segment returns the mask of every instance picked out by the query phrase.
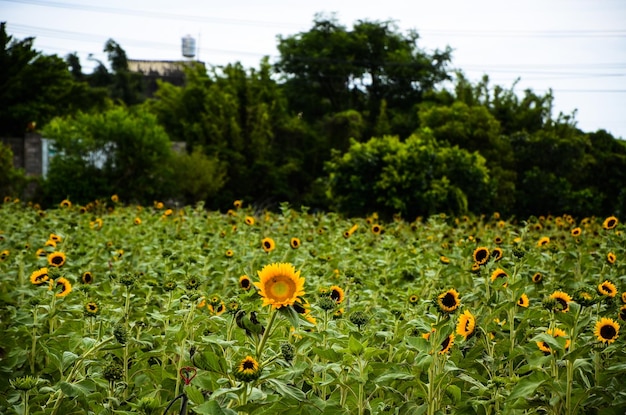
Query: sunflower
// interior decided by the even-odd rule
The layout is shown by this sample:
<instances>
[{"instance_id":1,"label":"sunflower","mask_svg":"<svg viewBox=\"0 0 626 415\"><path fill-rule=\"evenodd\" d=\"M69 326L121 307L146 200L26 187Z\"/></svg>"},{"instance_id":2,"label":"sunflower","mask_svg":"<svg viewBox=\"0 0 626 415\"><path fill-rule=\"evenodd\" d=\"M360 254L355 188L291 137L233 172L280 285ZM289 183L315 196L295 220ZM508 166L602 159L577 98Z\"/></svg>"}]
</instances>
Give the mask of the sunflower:
<instances>
[{"instance_id":1,"label":"sunflower","mask_svg":"<svg viewBox=\"0 0 626 415\"><path fill-rule=\"evenodd\" d=\"M47 252L42 248L41 248L36 251L36 255L38 258L42 258L47 257Z\"/></svg>"},{"instance_id":2,"label":"sunflower","mask_svg":"<svg viewBox=\"0 0 626 415\"><path fill-rule=\"evenodd\" d=\"M537 273L533 274L532 279L533 283L537 284L543 281L543 275L539 272L535 272Z\"/></svg>"},{"instance_id":3,"label":"sunflower","mask_svg":"<svg viewBox=\"0 0 626 415\"><path fill-rule=\"evenodd\" d=\"M142 222L141 218L137 217L135 217L134 221L133 221L135 225L140 225Z\"/></svg>"},{"instance_id":4,"label":"sunflower","mask_svg":"<svg viewBox=\"0 0 626 415\"><path fill-rule=\"evenodd\" d=\"M259 363L252 357L248 355L237 366L234 371L234 375L237 380L245 382L250 382L255 380L259 378L261 373L261 369Z\"/></svg>"},{"instance_id":5,"label":"sunflower","mask_svg":"<svg viewBox=\"0 0 626 415\"><path fill-rule=\"evenodd\" d=\"M232 249L228 249L227 251L226 249L225 256L228 258L230 258L234 256L234 251Z\"/></svg>"},{"instance_id":6,"label":"sunflower","mask_svg":"<svg viewBox=\"0 0 626 415\"><path fill-rule=\"evenodd\" d=\"M411 294L408 299L409 303L413 305L417 304L419 300L419 298L417 294Z\"/></svg>"},{"instance_id":7,"label":"sunflower","mask_svg":"<svg viewBox=\"0 0 626 415\"><path fill-rule=\"evenodd\" d=\"M53 247L53 248L57 246L57 245L56 241L52 240L53 239L49 239L45 242L44 246L49 247Z\"/></svg>"},{"instance_id":8,"label":"sunflower","mask_svg":"<svg viewBox=\"0 0 626 415\"><path fill-rule=\"evenodd\" d=\"M609 230L613 229L617 226L619 221L618 220L615 216L610 216L606 218L603 223L603 227L605 230Z\"/></svg>"},{"instance_id":9,"label":"sunflower","mask_svg":"<svg viewBox=\"0 0 626 415\"><path fill-rule=\"evenodd\" d=\"M479 265L483 265L488 261L490 254L488 248L484 247L479 247L474 250L473 254L473 258L475 262Z\"/></svg>"},{"instance_id":10,"label":"sunflower","mask_svg":"<svg viewBox=\"0 0 626 415\"><path fill-rule=\"evenodd\" d=\"M243 275L239 277L239 285L241 289L246 290L246 291L250 289L252 284L250 279L247 275Z\"/></svg>"},{"instance_id":11,"label":"sunflower","mask_svg":"<svg viewBox=\"0 0 626 415\"><path fill-rule=\"evenodd\" d=\"M622 303L626 304L626 291L624 292L622 292L621 297L621 299Z\"/></svg>"},{"instance_id":12,"label":"sunflower","mask_svg":"<svg viewBox=\"0 0 626 415\"><path fill-rule=\"evenodd\" d=\"M99 314L99 309L98 305L94 302L93 301L86 303L84 307L84 314L87 316L93 317Z\"/></svg>"},{"instance_id":13,"label":"sunflower","mask_svg":"<svg viewBox=\"0 0 626 415\"><path fill-rule=\"evenodd\" d=\"M168 209L164 211L164 216L171 216L173 214L173 210L172 209Z\"/></svg>"},{"instance_id":14,"label":"sunflower","mask_svg":"<svg viewBox=\"0 0 626 415\"><path fill-rule=\"evenodd\" d=\"M477 263L475 261L472 265L471 270L470 268L471 272L476 273L480 271L480 265Z\"/></svg>"},{"instance_id":15,"label":"sunflower","mask_svg":"<svg viewBox=\"0 0 626 415\"><path fill-rule=\"evenodd\" d=\"M164 208L164 204L161 202L155 202L154 207L158 210L160 210Z\"/></svg>"},{"instance_id":16,"label":"sunflower","mask_svg":"<svg viewBox=\"0 0 626 415\"><path fill-rule=\"evenodd\" d=\"M331 286L329 290L330 294L330 298L336 302L338 304L342 303L345 297L345 295L344 291L341 287L334 285L332 286Z\"/></svg>"},{"instance_id":17,"label":"sunflower","mask_svg":"<svg viewBox=\"0 0 626 415\"><path fill-rule=\"evenodd\" d=\"M448 337L445 338L441 344L441 349L438 353L443 355L450 351L451 348L454 343L455 338L455 334L451 333Z\"/></svg>"},{"instance_id":18,"label":"sunflower","mask_svg":"<svg viewBox=\"0 0 626 415\"><path fill-rule=\"evenodd\" d=\"M243 201L241 200L236 200L233 202L233 206L238 209L242 207L243 205Z\"/></svg>"},{"instance_id":19,"label":"sunflower","mask_svg":"<svg viewBox=\"0 0 626 415\"><path fill-rule=\"evenodd\" d=\"M62 236L52 233L51 232L48 239L57 242L61 242L62 240Z\"/></svg>"},{"instance_id":20,"label":"sunflower","mask_svg":"<svg viewBox=\"0 0 626 415\"><path fill-rule=\"evenodd\" d=\"M290 245L292 249L297 249L301 246L301 242L299 238L295 237L294 237L290 239Z\"/></svg>"},{"instance_id":21,"label":"sunflower","mask_svg":"<svg viewBox=\"0 0 626 415\"><path fill-rule=\"evenodd\" d=\"M618 338L620 325L612 319L608 318L602 318L596 322L594 333L598 341L605 343L612 343Z\"/></svg>"},{"instance_id":22,"label":"sunflower","mask_svg":"<svg viewBox=\"0 0 626 415\"><path fill-rule=\"evenodd\" d=\"M609 264L614 264L616 261L616 255L614 253L610 252L607 255L607 260Z\"/></svg>"},{"instance_id":23,"label":"sunflower","mask_svg":"<svg viewBox=\"0 0 626 415\"><path fill-rule=\"evenodd\" d=\"M286 306L293 305L297 298L305 294L304 287L304 278L300 277L300 271L296 271L293 265L288 263L273 263L263 267L258 273L260 281L253 284L259 289L259 293L263 298L263 306L270 305L275 309Z\"/></svg>"},{"instance_id":24,"label":"sunflower","mask_svg":"<svg viewBox=\"0 0 626 415\"><path fill-rule=\"evenodd\" d=\"M34 285L41 285L49 280L48 269L49 268L42 268L38 270L33 272L30 276L30 282Z\"/></svg>"},{"instance_id":25,"label":"sunflower","mask_svg":"<svg viewBox=\"0 0 626 415\"><path fill-rule=\"evenodd\" d=\"M456 333L464 337L465 341L469 337L474 333L476 321L474 316L469 310L465 310L460 316L456 328Z\"/></svg>"},{"instance_id":26,"label":"sunflower","mask_svg":"<svg viewBox=\"0 0 626 415\"><path fill-rule=\"evenodd\" d=\"M92 274L90 271L86 271L82 274L81 279L84 284L89 284L93 283L94 279Z\"/></svg>"},{"instance_id":27,"label":"sunflower","mask_svg":"<svg viewBox=\"0 0 626 415\"><path fill-rule=\"evenodd\" d=\"M57 290L60 286L61 290L54 295L57 297L64 297L68 295L72 290L72 286L70 282L64 277L60 277L55 281ZM52 289L52 287L49 288Z\"/></svg>"},{"instance_id":28,"label":"sunflower","mask_svg":"<svg viewBox=\"0 0 626 415\"><path fill-rule=\"evenodd\" d=\"M103 220L100 218L96 218L95 220L90 222L90 228L98 230L102 228L103 224Z\"/></svg>"},{"instance_id":29,"label":"sunflower","mask_svg":"<svg viewBox=\"0 0 626 415\"><path fill-rule=\"evenodd\" d=\"M292 306L295 311L299 314L306 314L310 312L310 305L308 301L306 299L302 298L298 298L294 303Z\"/></svg>"},{"instance_id":30,"label":"sunflower","mask_svg":"<svg viewBox=\"0 0 626 415\"><path fill-rule=\"evenodd\" d=\"M528 294L523 293L520 297L517 302L517 305L521 307L526 308L529 306L529 299L527 295Z\"/></svg>"},{"instance_id":31,"label":"sunflower","mask_svg":"<svg viewBox=\"0 0 626 415\"><path fill-rule=\"evenodd\" d=\"M557 303L561 312L565 312L569 311L569 302L571 301L571 297L566 293L562 291L555 291L548 297L551 299L555 300Z\"/></svg>"},{"instance_id":32,"label":"sunflower","mask_svg":"<svg viewBox=\"0 0 626 415\"><path fill-rule=\"evenodd\" d=\"M381 234L383 230L382 226L378 224L375 224L371 226L371 232L376 235L380 235Z\"/></svg>"},{"instance_id":33,"label":"sunflower","mask_svg":"<svg viewBox=\"0 0 626 415\"><path fill-rule=\"evenodd\" d=\"M614 283L608 280L605 280L605 281L598 285L598 292L603 295L611 298L615 297L617 293L617 289Z\"/></svg>"},{"instance_id":34,"label":"sunflower","mask_svg":"<svg viewBox=\"0 0 626 415\"><path fill-rule=\"evenodd\" d=\"M274 250L275 248L275 243L273 239L268 237L265 237L261 242L263 250L268 253Z\"/></svg>"},{"instance_id":35,"label":"sunflower","mask_svg":"<svg viewBox=\"0 0 626 415\"><path fill-rule=\"evenodd\" d=\"M63 208L71 208L72 204L70 200L65 199L60 203L60 207Z\"/></svg>"},{"instance_id":36,"label":"sunflower","mask_svg":"<svg viewBox=\"0 0 626 415\"><path fill-rule=\"evenodd\" d=\"M440 255L440 262L443 264L448 264L450 263L450 259L447 257L442 255L441 257Z\"/></svg>"},{"instance_id":37,"label":"sunflower","mask_svg":"<svg viewBox=\"0 0 626 415\"><path fill-rule=\"evenodd\" d=\"M351 228L343 233L343 236L346 238L350 237L358 228L358 224L354 224Z\"/></svg>"},{"instance_id":38,"label":"sunflower","mask_svg":"<svg viewBox=\"0 0 626 415\"><path fill-rule=\"evenodd\" d=\"M224 313L227 309L225 304L222 300L220 303L216 305L208 304L207 307L210 312L218 316Z\"/></svg>"},{"instance_id":39,"label":"sunflower","mask_svg":"<svg viewBox=\"0 0 626 415\"><path fill-rule=\"evenodd\" d=\"M623 321L626 321L626 305L622 305L618 313L618 318Z\"/></svg>"},{"instance_id":40,"label":"sunflower","mask_svg":"<svg viewBox=\"0 0 626 415\"><path fill-rule=\"evenodd\" d=\"M545 333L554 337L554 338L561 337L567 337L566 332L559 328L549 329ZM538 348L546 354L550 354L552 351L547 343L542 341L536 341ZM565 345L565 349L568 349L571 341L567 338Z\"/></svg>"},{"instance_id":41,"label":"sunflower","mask_svg":"<svg viewBox=\"0 0 626 415\"><path fill-rule=\"evenodd\" d=\"M497 247L493 249L492 254L492 258L494 262L499 261L503 256L503 251L501 248Z\"/></svg>"},{"instance_id":42,"label":"sunflower","mask_svg":"<svg viewBox=\"0 0 626 415\"><path fill-rule=\"evenodd\" d=\"M459 293L454 289L450 289L440 294L437 298L436 303L440 310L441 311L447 313L451 313L455 311L460 305Z\"/></svg>"},{"instance_id":43,"label":"sunflower","mask_svg":"<svg viewBox=\"0 0 626 415\"><path fill-rule=\"evenodd\" d=\"M547 246L550 242L550 238L546 236L542 237L537 241L537 246L540 247Z\"/></svg>"},{"instance_id":44,"label":"sunflower","mask_svg":"<svg viewBox=\"0 0 626 415\"><path fill-rule=\"evenodd\" d=\"M576 237L580 236L582 232L581 228L579 227L575 227L577 228L573 228L570 232L571 236Z\"/></svg>"},{"instance_id":45,"label":"sunflower","mask_svg":"<svg viewBox=\"0 0 626 415\"><path fill-rule=\"evenodd\" d=\"M53 252L49 254L48 253L47 259L50 266L59 267L63 266L65 263L66 259L66 255L62 252Z\"/></svg>"},{"instance_id":46,"label":"sunflower","mask_svg":"<svg viewBox=\"0 0 626 415\"><path fill-rule=\"evenodd\" d=\"M253 216L246 216L244 220L244 223L247 225L251 226L255 224L255 220Z\"/></svg>"},{"instance_id":47,"label":"sunflower","mask_svg":"<svg viewBox=\"0 0 626 415\"><path fill-rule=\"evenodd\" d=\"M491 282L497 281L496 280L496 279L501 278L506 278L509 276L508 275L505 271L500 268L497 268L497 269L493 271L490 278Z\"/></svg>"},{"instance_id":48,"label":"sunflower","mask_svg":"<svg viewBox=\"0 0 626 415\"><path fill-rule=\"evenodd\" d=\"M503 243L503 239L499 236L496 236L494 239L494 243L497 245L499 245Z\"/></svg>"},{"instance_id":49,"label":"sunflower","mask_svg":"<svg viewBox=\"0 0 626 415\"><path fill-rule=\"evenodd\" d=\"M4 250L0 252L0 261L4 261L5 259L9 257L10 253L10 251L8 250Z\"/></svg>"}]
</instances>

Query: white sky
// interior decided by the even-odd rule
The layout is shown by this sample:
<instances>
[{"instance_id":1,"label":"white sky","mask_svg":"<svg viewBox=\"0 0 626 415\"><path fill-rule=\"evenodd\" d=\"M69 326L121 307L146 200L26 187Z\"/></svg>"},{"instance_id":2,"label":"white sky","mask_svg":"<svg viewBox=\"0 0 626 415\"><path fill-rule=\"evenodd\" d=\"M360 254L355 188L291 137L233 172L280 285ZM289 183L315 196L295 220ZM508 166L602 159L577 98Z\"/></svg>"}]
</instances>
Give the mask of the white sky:
<instances>
[{"instance_id":1,"label":"white sky","mask_svg":"<svg viewBox=\"0 0 626 415\"><path fill-rule=\"evenodd\" d=\"M89 53L106 63L106 56L101 52L107 39L112 38L124 49L130 59L165 60L182 59L181 40L187 33L196 39L199 59L210 65L224 65L239 61L246 67L257 67L263 56L269 56L272 63L277 57L277 35L287 36L310 30L316 12L333 13L348 30L358 20L382 21L394 20L402 33L415 28L420 35L419 47L429 52L449 46L453 48L452 67L462 70L470 80L476 81L484 74L489 75L492 85L512 86L515 78L522 78L514 90L521 92L528 87L541 94L552 88L554 95L554 117L560 112L570 114L576 109L577 126L586 132L603 128L617 137L626 138L626 0L417 0L388 0L373 2L358 0L318 0L311 2L279 0L237 0L225 1L203 0L82 0L0 0L0 21L7 21L7 33L18 39L35 36L35 49L62 57L71 52L78 52L85 72L91 72L94 64L88 60Z\"/></svg>"}]
</instances>

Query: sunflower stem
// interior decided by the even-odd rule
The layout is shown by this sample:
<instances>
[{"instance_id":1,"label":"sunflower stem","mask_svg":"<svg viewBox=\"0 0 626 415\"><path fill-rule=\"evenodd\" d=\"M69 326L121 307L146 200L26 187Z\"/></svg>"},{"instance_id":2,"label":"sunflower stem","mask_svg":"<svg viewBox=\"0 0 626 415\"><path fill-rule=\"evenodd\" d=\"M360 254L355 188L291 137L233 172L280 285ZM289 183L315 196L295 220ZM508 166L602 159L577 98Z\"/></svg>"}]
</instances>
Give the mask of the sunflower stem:
<instances>
[{"instance_id":1,"label":"sunflower stem","mask_svg":"<svg viewBox=\"0 0 626 415\"><path fill-rule=\"evenodd\" d=\"M263 348L270 334L274 322L277 314L277 310L272 308L271 313L270 319L260 341L257 345L256 351L256 355L257 361L261 360L261 356Z\"/></svg>"},{"instance_id":2,"label":"sunflower stem","mask_svg":"<svg viewBox=\"0 0 626 415\"><path fill-rule=\"evenodd\" d=\"M35 371L36 349L37 339L37 324L38 308L36 305L33 309L33 323L32 332L31 336L32 336L30 360L30 366L31 374L34 375Z\"/></svg>"}]
</instances>

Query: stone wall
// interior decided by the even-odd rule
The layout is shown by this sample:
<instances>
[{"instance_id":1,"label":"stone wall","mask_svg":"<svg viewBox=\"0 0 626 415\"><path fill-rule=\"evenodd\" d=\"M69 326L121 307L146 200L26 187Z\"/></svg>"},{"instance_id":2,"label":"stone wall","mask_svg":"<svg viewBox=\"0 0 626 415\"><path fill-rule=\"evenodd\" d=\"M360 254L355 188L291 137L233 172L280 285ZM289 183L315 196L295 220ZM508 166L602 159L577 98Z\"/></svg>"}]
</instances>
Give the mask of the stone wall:
<instances>
[{"instance_id":1,"label":"stone wall","mask_svg":"<svg viewBox=\"0 0 626 415\"><path fill-rule=\"evenodd\" d=\"M28 133L23 137L17 137L1 138L2 142L10 147L13 153L13 161L14 167L24 169L27 176L37 176L42 174L42 140L41 135L34 133Z\"/></svg>"}]
</instances>

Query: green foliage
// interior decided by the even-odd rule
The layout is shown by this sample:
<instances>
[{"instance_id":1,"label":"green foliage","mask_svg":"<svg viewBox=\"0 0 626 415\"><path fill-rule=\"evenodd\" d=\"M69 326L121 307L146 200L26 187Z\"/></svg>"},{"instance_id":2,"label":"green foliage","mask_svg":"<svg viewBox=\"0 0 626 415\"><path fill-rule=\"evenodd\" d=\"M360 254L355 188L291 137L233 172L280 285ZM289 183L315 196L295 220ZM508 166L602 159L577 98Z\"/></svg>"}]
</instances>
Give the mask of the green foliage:
<instances>
[{"instance_id":1,"label":"green foliage","mask_svg":"<svg viewBox=\"0 0 626 415\"><path fill-rule=\"evenodd\" d=\"M484 158L477 153L471 153L456 146L452 147L433 139L428 129L401 142L397 137L374 138L365 143L352 142L350 149L343 155L335 151L332 160L326 165L329 176L329 197L334 208L348 215L362 215L374 211L388 216L398 213L405 217L413 217L441 212L460 214L470 211L479 212L490 198L489 177Z\"/></svg>"},{"instance_id":2,"label":"green foliage","mask_svg":"<svg viewBox=\"0 0 626 415\"><path fill-rule=\"evenodd\" d=\"M176 190L174 194L185 204L193 204L199 201L205 201L216 196L226 181L226 172L225 165L216 157L207 156L203 151L201 145L195 148L191 154L186 153L173 153L172 164L173 179L172 186Z\"/></svg>"},{"instance_id":3,"label":"green foliage","mask_svg":"<svg viewBox=\"0 0 626 415\"><path fill-rule=\"evenodd\" d=\"M49 170L49 176L44 185L44 196L47 201L58 200L59 195L70 196L77 202L85 203L100 197L117 194L125 200L144 202L167 196L171 190L161 188L169 173L168 168L171 155L171 146L168 136L158 123L155 116L142 109L132 111L122 107L115 107L102 113L94 114L80 113L73 117L55 119L45 128L45 135L54 141L54 147L60 155L52 159ZM63 177L75 179L68 181Z\"/></svg>"},{"instance_id":4,"label":"green foliage","mask_svg":"<svg viewBox=\"0 0 626 415\"><path fill-rule=\"evenodd\" d=\"M1 142L0 143L0 197L5 196L20 196L26 184L26 180L23 170L15 169L13 165L13 154L10 147Z\"/></svg>"}]
</instances>

